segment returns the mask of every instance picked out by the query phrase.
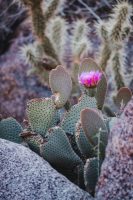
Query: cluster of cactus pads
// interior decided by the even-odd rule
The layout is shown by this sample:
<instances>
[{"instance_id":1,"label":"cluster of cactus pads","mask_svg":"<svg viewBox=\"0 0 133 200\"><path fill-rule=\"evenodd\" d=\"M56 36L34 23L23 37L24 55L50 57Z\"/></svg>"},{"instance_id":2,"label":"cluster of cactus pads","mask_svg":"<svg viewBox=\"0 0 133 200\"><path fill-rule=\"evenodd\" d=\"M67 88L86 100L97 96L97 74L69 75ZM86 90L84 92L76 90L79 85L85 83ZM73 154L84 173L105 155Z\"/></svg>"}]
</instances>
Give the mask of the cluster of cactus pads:
<instances>
[{"instance_id":1,"label":"cluster of cactus pads","mask_svg":"<svg viewBox=\"0 0 133 200\"><path fill-rule=\"evenodd\" d=\"M98 83L96 88L89 88L82 85L81 89L82 93L78 103L73 106L69 105L69 109L65 112L65 105L69 102L69 98L71 94L72 86L72 80L68 73L63 66L58 66L50 72L49 82L53 95L49 98L39 98L30 100L27 105L27 120L25 120L24 130L22 127L14 118L0 119L0 138L6 139L18 143L25 145L48 161L54 168L67 177L76 184L85 189L93 195L95 194L95 188L100 172L101 165L105 156L105 151L111 126L115 123L119 115L114 113L114 117L103 114L104 100L106 95L107 85L105 74L95 62L90 58L86 58L80 63L78 76L84 72L88 73L92 71L100 71L102 75L100 80ZM131 91L127 88L121 88L115 98L116 105L120 111L125 104L131 99ZM91 93L93 89L95 92Z\"/></svg>"}]
</instances>

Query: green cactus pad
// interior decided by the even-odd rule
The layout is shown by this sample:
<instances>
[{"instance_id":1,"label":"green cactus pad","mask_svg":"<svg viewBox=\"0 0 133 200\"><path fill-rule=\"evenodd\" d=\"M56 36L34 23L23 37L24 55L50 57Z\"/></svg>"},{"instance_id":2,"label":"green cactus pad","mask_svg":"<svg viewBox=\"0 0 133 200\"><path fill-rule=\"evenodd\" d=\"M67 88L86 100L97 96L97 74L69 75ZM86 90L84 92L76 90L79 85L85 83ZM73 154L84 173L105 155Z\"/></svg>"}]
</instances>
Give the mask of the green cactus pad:
<instances>
[{"instance_id":1,"label":"green cactus pad","mask_svg":"<svg viewBox=\"0 0 133 200\"><path fill-rule=\"evenodd\" d=\"M89 142L82 128L80 120L76 125L76 129L75 138L77 145L79 149L83 155L85 159L88 158L94 157L95 154L93 145L89 143Z\"/></svg>"},{"instance_id":2,"label":"green cactus pad","mask_svg":"<svg viewBox=\"0 0 133 200\"><path fill-rule=\"evenodd\" d=\"M83 156L80 151L75 140L75 135L70 134L66 134L67 138L68 138L69 142L70 143L72 148L76 154L83 160L82 157L83 159Z\"/></svg>"},{"instance_id":3,"label":"green cactus pad","mask_svg":"<svg viewBox=\"0 0 133 200\"><path fill-rule=\"evenodd\" d=\"M87 160L85 165L84 168L84 177L86 189L90 194L94 195L95 191L95 189L98 179L100 172L100 170L102 162L100 159L100 161L96 158L92 158Z\"/></svg>"},{"instance_id":4,"label":"green cactus pad","mask_svg":"<svg viewBox=\"0 0 133 200\"><path fill-rule=\"evenodd\" d=\"M74 105L70 110L70 111L66 113L63 120L61 124L62 129L67 133L74 134L75 132L75 127L77 122L80 118L80 114L81 110L85 109L86 108L95 108L97 107L96 103L96 99L93 97L88 97L90 96L83 94L85 95L82 95L80 100L78 104Z\"/></svg>"},{"instance_id":5,"label":"green cactus pad","mask_svg":"<svg viewBox=\"0 0 133 200\"><path fill-rule=\"evenodd\" d=\"M56 111L55 105L52 99L48 98L39 98L37 99L33 99L28 102L27 107L27 114L32 131L33 132L40 134L43 136L45 136L46 133L48 129L49 129Z\"/></svg>"},{"instance_id":6,"label":"green cactus pad","mask_svg":"<svg viewBox=\"0 0 133 200\"><path fill-rule=\"evenodd\" d=\"M93 109L87 109L89 108L82 110L81 115L81 122L84 133L85 131L86 136L91 144L95 146L93 147L98 147L99 144L100 157L101 155L102 159L105 155L105 149L107 144L108 138L108 131L103 118L102 117L97 111ZM100 142L98 145L98 137L100 137ZM100 132L100 136L99 134Z\"/></svg>"},{"instance_id":7,"label":"green cactus pad","mask_svg":"<svg viewBox=\"0 0 133 200\"><path fill-rule=\"evenodd\" d=\"M122 105L122 103L125 107L131 98L132 97L132 93L130 89L126 87L122 87L122 89L121 87L117 94L115 98L114 96L114 101L117 107L120 108Z\"/></svg>"},{"instance_id":8,"label":"green cactus pad","mask_svg":"<svg viewBox=\"0 0 133 200\"><path fill-rule=\"evenodd\" d=\"M97 91L96 96L98 109L102 110L104 103L105 98L107 90L107 82L105 74L103 72L101 79L98 84L97 89Z\"/></svg>"},{"instance_id":9,"label":"green cactus pad","mask_svg":"<svg viewBox=\"0 0 133 200\"><path fill-rule=\"evenodd\" d=\"M50 128L53 128L51 127L57 126L60 121L60 112L61 111L57 110L56 111L51 122Z\"/></svg>"},{"instance_id":10,"label":"green cactus pad","mask_svg":"<svg viewBox=\"0 0 133 200\"><path fill-rule=\"evenodd\" d=\"M75 168L73 169L66 169L56 168L57 171L62 174L66 177L72 182L77 185L81 188L85 190L84 179L84 165L80 165Z\"/></svg>"},{"instance_id":11,"label":"green cactus pad","mask_svg":"<svg viewBox=\"0 0 133 200\"><path fill-rule=\"evenodd\" d=\"M77 166L78 165L82 164L82 162L81 160L73 150L65 133L60 127L55 127L51 129L48 132L47 138L47 142L43 145L42 144L41 150L41 154L43 158L47 160L50 164L54 166L54 167L67 169L71 169Z\"/></svg>"},{"instance_id":12,"label":"green cactus pad","mask_svg":"<svg viewBox=\"0 0 133 200\"><path fill-rule=\"evenodd\" d=\"M22 133L19 135L23 138L24 142L25 142L27 143L29 148L33 151L38 154L40 154L40 145L43 144L44 140L42 136L38 134L36 134L24 129Z\"/></svg>"},{"instance_id":13,"label":"green cactus pad","mask_svg":"<svg viewBox=\"0 0 133 200\"><path fill-rule=\"evenodd\" d=\"M86 59L83 59L79 68L79 76L80 76L82 72L89 72L93 70L96 71L98 70L101 71L101 69L96 63L93 59L89 58L84 58Z\"/></svg>"},{"instance_id":14,"label":"green cactus pad","mask_svg":"<svg viewBox=\"0 0 133 200\"><path fill-rule=\"evenodd\" d=\"M19 136L20 132L21 134L22 129L21 125L13 118L9 117L11 118L4 119L0 121L0 138L8 140L16 143L20 143L22 142L22 138L20 137Z\"/></svg>"},{"instance_id":15,"label":"green cactus pad","mask_svg":"<svg viewBox=\"0 0 133 200\"><path fill-rule=\"evenodd\" d=\"M49 80L50 86L52 91L55 96L55 103L57 108L59 108L63 107L69 98L71 93L72 87L72 81L69 75L66 71L63 66L57 66L55 70L54 68L50 73Z\"/></svg>"},{"instance_id":16,"label":"green cactus pad","mask_svg":"<svg viewBox=\"0 0 133 200\"><path fill-rule=\"evenodd\" d=\"M106 124L105 126L104 120L97 111L93 109L85 108L87 109L82 110L81 113L81 124L84 131L86 135L89 140L93 145L95 144L95 140L92 138L95 138L95 134L98 133L99 129L101 128L103 130L107 131Z\"/></svg>"}]
</instances>

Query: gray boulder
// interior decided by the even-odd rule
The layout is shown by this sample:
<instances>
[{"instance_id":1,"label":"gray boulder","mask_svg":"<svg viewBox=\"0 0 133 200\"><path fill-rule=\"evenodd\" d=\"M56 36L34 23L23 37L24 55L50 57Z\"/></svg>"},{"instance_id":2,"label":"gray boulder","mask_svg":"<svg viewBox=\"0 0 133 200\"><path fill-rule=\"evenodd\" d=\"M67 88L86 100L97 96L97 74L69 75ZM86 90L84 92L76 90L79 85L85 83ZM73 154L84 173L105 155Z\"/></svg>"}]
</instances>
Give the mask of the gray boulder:
<instances>
[{"instance_id":1,"label":"gray boulder","mask_svg":"<svg viewBox=\"0 0 133 200\"><path fill-rule=\"evenodd\" d=\"M111 131L106 151L106 156L101 169L101 173L97 187L97 196L98 200L133 200L133 96L131 100L128 104L120 118L115 125Z\"/></svg>"},{"instance_id":2,"label":"gray boulder","mask_svg":"<svg viewBox=\"0 0 133 200\"><path fill-rule=\"evenodd\" d=\"M72 183L66 178L53 169L48 163L36 154L27 148L17 144L1 139L0 140L0 200L91 200L93 199L89 194L82 190Z\"/></svg>"}]
</instances>

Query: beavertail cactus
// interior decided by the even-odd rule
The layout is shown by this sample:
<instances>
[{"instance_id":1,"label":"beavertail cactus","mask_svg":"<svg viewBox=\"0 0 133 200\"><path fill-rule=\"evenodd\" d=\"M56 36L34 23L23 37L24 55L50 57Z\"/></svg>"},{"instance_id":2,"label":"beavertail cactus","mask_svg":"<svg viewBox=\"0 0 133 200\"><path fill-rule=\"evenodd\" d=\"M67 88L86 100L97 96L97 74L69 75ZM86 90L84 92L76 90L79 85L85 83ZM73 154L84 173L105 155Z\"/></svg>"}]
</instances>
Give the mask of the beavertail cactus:
<instances>
[{"instance_id":1,"label":"beavertail cactus","mask_svg":"<svg viewBox=\"0 0 133 200\"><path fill-rule=\"evenodd\" d=\"M27 129L25 129L21 132L20 137L22 137L24 141L25 142L27 143L29 148L33 151L40 155L40 146L44 143L44 139L41 135L34 133Z\"/></svg>"},{"instance_id":2,"label":"beavertail cactus","mask_svg":"<svg viewBox=\"0 0 133 200\"><path fill-rule=\"evenodd\" d=\"M58 168L67 169L72 169L78 165L82 165L82 161L73 150L65 133L60 127L55 127L51 129L49 129L49 130L46 136L47 136L47 140L41 147L41 153L42 157L48 161L52 165Z\"/></svg>"},{"instance_id":3,"label":"beavertail cactus","mask_svg":"<svg viewBox=\"0 0 133 200\"><path fill-rule=\"evenodd\" d=\"M22 128L20 124L14 119L10 117L11 118L3 119L0 121L0 138L4 139L17 143L21 143L22 141L22 140L19 136L19 135L22 131Z\"/></svg>"},{"instance_id":4,"label":"beavertail cactus","mask_svg":"<svg viewBox=\"0 0 133 200\"><path fill-rule=\"evenodd\" d=\"M75 129L77 121L80 119L80 112L87 107L90 108L96 108L97 106L96 99L93 97L87 96L89 95L84 94L83 96L82 94L80 101L79 99L79 103L71 107L70 111L67 112L64 117L61 123L61 126L63 130L67 133L73 134L75 133Z\"/></svg>"},{"instance_id":5,"label":"beavertail cactus","mask_svg":"<svg viewBox=\"0 0 133 200\"><path fill-rule=\"evenodd\" d=\"M95 88L98 84L99 80L100 81L102 75L103 74L98 71L91 71L89 72L82 72L80 76L79 77L79 83L83 85L88 88Z\"/></svg>"},{"instance_id":6,"label":"beavertail cactus","mask_svg":"<svg viewBox=\"0 0 133 200\"><path fill-rule=\"evenodd\" d=\"M61 66L57 66L57 68L52 70L50 73L49 81L51 89L55 97L54 103L55 102L57 108L59 108L63 107L69 98L71 93L72 87L72 83L71 78L64 68Z\"/></svg>"},{"instance_id":7,"label":"beavertail cactus","mask_svg":"<svg viewBox=\"0 0 133 200\"><path fill-rule=\"evenodd\" d=\"M94 147L98 147L99 149L101 159L102 158L104 158L105 154L105 149L107 144L108 138L108 131L105 123L103 117L98 113L99 112L93 109L89 109L87 108L83 110L82 109L81 116L81 121L82 127L85 133L88 140ZM100 139L100 141L98 141L98 136Z\"/></svg>"},{"instance_id":8,"label":"beavertail cactus","mask_svg":"<svg viewBox=\"0 0 133 200\"><path fill-rule=\"evenodd\" d=\"M89 108L97 108L97 102L95 96L94 98L95 94L96 86L98 85L98 81L100 85L101 71L101 70L98 66L93 60L94 59L88 58L89 59L85 58L81 63L81 66L79 67L79 71L78 75L79 79L79 84L81 84L82 90L82 94L78 104L72 107L69 112L65 114L63 121L61 122L61 126L65 131L67 133L73 134L75 131L75 127L77 122L80 118L80 112L84 109L88 107ZM86 86L87 83L87 88ZM100 95L99 96L100 98Z\"/></svg>"},{"instance_id":9,"label":"beavertail cactus","mask_svg":"<svg viewBox=\"0 0 133 200\"><path fill-rule=\"evenodd\" d=\"M105 75L103 72L102 75L101 79L98 84L97 86L97 90L96 95L97 105L98 109L102 110L104 103L107 90L107 85L108 87L107 82L107 80Z\"/></svg>"},{"instance_id":10,"label":"beavertail cactus","mask_svg":"<svg viewBox=\"0 0 133 200\"><path fill-rule=\"evenodd\" d=\"M97 107L102 110L102 109L104 102L106 94L107 88L107 82L105 74L101 71L101 68L92 60L94 59L88 58L86 59L85 59L81 62L81 66L79 68L79 74L78 76L79 82L81 85L83 90L84 91L89 95L91 96L95 96L95 97L97 101Z\"/></svg>"},{"instance_id":11,"label":"beavertail cactus","mask_svg":"<svg viewBox=\"0 0 133 200\"><path fill-rule=\"evenodd\" d=\"M114 96L114 101L116 105L120 110L121 106L126 106L127 104L130 100L132 96L132 93L130 89L126 87L122 87L122 89L121 87L117 94L115 98Z\"/></svg>"},{"instance_id":12,"label":"beavertail cactus","mask_svg":"<svg viewBox=\"0 0 133 200\"><path fill-rule=\"evenodd\" d=\"M44 136L46 133L48 129L49 129L53 119L56 112L56 107L53 100L48 98L39 98L37 99L33 99L28 102L27 107L27 113L32 132L34 132L40 134Z\"/></svg>"},{"instance_id":13,"label":"beavertail cactus","mask_svg":"<svg viewBox=\"0 0 133 200\"><path fill-rule=\"evenodd\" d=\"M79 76L84 72L99 71L101 71L101 69L93 59L89 58L84 58L86 59L83 59L79 68Z\"/></svg>"},{"instance_id":14,"label":"beavertail cactus","mask_svg":"<svg viewBox=\"0 0 133 200\"><path fill-rule=\"evenodd\" d=\"M84 177L86 189L89 193L93 195L95 194L95 190L96 184L98 180L100 172L101 164L102 163L99 159L98 161L98 158L90 158L92 159L87 159L86 163L84 167Z\"/></svg>"},{"instance_id":15,"label":"beavertail cactus","mask_svg":"<svg viewBox=\"0 0 133 200\"><path fill-rule=\"evenodd\" d=\"M84 158L85 159L90 158L95 156L94 146L91 144L86 136L86 134L84 133L80 120L76 125L75 138L77 145Z\"/></svg>"}]
</instances>

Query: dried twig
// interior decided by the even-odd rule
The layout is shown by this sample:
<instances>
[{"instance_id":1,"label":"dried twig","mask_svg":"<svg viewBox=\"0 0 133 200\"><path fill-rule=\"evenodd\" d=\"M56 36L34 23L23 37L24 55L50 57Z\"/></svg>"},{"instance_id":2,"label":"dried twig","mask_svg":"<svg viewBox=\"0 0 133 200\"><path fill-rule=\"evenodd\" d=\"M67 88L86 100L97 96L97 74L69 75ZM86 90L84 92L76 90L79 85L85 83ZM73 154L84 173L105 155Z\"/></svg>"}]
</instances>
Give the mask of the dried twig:
<instances>
[{"instance_id":1,"label":"dried twig","mask_svg":"<svg viewBox=\"0 0 133 200\"><path fill-rule=\"evenodd\" d=\"M89 6L81 0L77 0L91 13L97 20L101 20L101 19Z\"/></svg>"}]
</instances>

